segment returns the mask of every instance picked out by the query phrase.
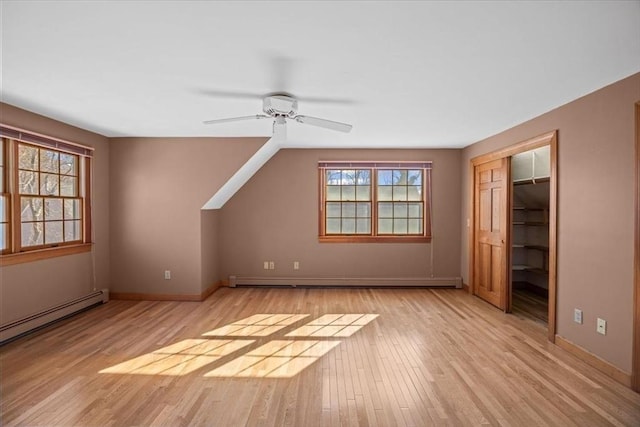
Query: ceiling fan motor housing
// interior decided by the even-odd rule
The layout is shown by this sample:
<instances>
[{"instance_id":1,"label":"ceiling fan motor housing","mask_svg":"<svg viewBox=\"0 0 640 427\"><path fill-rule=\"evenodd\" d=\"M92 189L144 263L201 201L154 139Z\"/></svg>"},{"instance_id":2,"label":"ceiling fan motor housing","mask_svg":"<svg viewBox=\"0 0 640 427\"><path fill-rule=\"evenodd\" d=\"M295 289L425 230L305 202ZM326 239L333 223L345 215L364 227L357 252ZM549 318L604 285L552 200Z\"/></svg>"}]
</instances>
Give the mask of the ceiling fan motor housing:
<instances>
[{"instance_id":1,"label":"ceiling fan motor housing","mask_svg":"<svg viewBox=\"0 0 640 427\"><path fill-rule=\"evenodd\" d=\"M297 114L298 107L297 100L291 97L284 95L271 95L273 96L268 96L263 99L263 111L270 116L276 116L283 115L291 118Z\"/></svg>"}]
</instances>

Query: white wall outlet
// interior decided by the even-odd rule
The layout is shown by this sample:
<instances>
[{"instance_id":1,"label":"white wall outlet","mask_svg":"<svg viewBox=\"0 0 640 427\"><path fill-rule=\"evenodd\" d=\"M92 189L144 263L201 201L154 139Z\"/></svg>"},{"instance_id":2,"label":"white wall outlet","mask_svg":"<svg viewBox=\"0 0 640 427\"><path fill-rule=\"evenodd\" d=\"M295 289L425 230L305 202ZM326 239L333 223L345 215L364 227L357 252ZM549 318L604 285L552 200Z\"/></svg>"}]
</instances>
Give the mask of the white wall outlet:
<instances>
[{"instance_id":1,"label":"white wall outlet","mask_svg":"<svg viewBox=\"0 0 640 427\"><path fill-rule=\"evenodd\" d=\"M171 271L169 270L165 270L164 272L164 276L165 280L170 280L171 278Z\"/></svg>"},{"instance_id":2,"label":"white wall outlet","mask_svg":"<svg viewBox=\"0 0 640 427\"><path fill-rule=\"evenodd\" d=\"M574 322L580 324L584 323L583 322L583 315L582 310L576 308L575 310L574 308Z\"/></svg>"},{"instance_id":3,"label":"white wall outlet","mask_svg":"<svg viewBox=\"0 0 640 427\"><path fill-rule=\"evenodd\" d=\"M597 332L603 335L606 335L606 320L599 318L597 318Z\"/></svg>"},{"instance_id":4,"label":"white wall outlet","mask_svg":"<svg viewBox=\"0 0 640 427\"><path fill-rule=\"evenodd\" d=\"M293 265L293 269L295 270L299 270L299 261L294 261Z\"/></svg>"},{"instance_id":5,"label":"white wall outlet","mask_svg":"<svg viewBox=\"0 0 640 427\"><path fill-rule=\"evenodd\" d=\"M269 261L269 268L270 270L274 270L275 268L275 262L273 261Z\"/></svg>"},{"instance_id":6,"label":"white wall outlet","mask_svg":"<svg viewBox=\"0 0 640 427\"><path fill-rule=\"evenodd\" d=\"M268 261L264 261L263 266L264 269L267 270L268 270L270 265Z\"/></svg>"}]
</instances>

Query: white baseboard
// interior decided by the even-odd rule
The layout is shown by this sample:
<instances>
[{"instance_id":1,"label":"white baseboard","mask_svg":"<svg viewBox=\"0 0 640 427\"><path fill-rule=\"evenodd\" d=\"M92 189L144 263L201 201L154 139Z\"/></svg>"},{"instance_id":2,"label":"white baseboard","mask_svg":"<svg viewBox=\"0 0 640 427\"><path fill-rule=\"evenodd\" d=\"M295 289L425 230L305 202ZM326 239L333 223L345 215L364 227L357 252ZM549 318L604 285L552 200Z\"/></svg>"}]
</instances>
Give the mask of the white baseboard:
<instances>
[{"instance_id":1,"label":"white baseboard","mask_svg":"<svg viewBox=\"0 0 640 427\"><path fill-rule=\"evenodd\" d=\"M16 320L0 326L0 343L3 343L36 329L85 309L91 306L107 302L109 297L109 292L107 288L102 290L95 291L87 295L47 309L21 319Z\"/></svg>"},{"instance_id":2,"label":"white baseboard","mask_svg":"<svg viewBox=\"0 0 640 427\"><path fill-rule=\"evenodd\" d=\"M368 287L449 287L462 288L462 278L458 277L422 278L385 278L355 277L351 278L339 277L263 277L229 276L229 286L233 287L245 285L252 286L289 286L293 287L300 286L312 286L329 287L333 286Z\"/></svg>"}]
</instances>

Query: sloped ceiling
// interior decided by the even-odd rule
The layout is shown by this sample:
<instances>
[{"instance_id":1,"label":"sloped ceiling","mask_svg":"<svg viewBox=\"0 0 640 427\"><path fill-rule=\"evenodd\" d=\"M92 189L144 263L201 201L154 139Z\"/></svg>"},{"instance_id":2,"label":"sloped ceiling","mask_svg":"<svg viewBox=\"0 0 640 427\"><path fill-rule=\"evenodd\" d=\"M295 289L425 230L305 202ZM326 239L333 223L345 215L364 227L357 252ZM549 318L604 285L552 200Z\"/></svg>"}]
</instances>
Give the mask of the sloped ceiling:
<instances>
[{"instance_id":1,"label":"sloped ceiling","mask_svg":"<svg viewBox=\"0 0 640 427\"><path fill-rule=\"evenodd\" d=\"M109 136L271 136L271 121L265 120L205 126L203 120L261 113L261 94L285 91L300 97L300 113L351 123L355 128L348 135L290 122L285 147L462 147L494 134L640 71L640 1L490 2L316 2L92 1L1 1L1 101Z\"/></svg>"}]
</instances>

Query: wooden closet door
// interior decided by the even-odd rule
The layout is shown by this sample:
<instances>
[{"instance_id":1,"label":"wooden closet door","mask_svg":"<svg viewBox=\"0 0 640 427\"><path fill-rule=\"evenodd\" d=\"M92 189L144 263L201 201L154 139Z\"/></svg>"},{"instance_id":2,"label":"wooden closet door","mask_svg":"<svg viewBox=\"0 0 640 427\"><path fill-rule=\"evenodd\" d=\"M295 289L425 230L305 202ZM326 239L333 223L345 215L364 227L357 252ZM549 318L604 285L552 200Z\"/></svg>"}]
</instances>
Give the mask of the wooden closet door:
<instances>
[{"instance_id":1,"label":"wooden closet door","mask_svg":"<svg viewBox=\"0 0 640 427\"><path fill-rule=\"evenodd\" d=\"M474 195L474 204L475 208L474 217L474 273L473 282L474 294L501 309L506 311L508 286L508 260L509 254L507 244L509 179L508 172L508 158L503 158L475 166Z\"/></svg>"}]
</instances>

